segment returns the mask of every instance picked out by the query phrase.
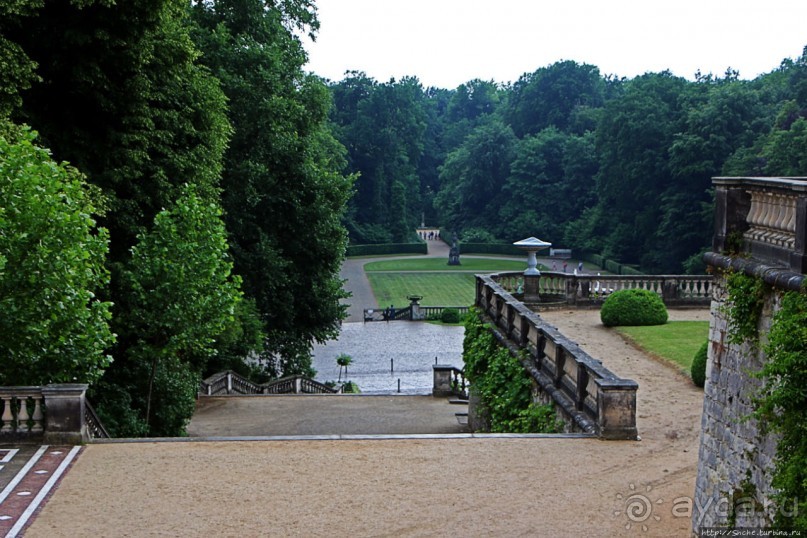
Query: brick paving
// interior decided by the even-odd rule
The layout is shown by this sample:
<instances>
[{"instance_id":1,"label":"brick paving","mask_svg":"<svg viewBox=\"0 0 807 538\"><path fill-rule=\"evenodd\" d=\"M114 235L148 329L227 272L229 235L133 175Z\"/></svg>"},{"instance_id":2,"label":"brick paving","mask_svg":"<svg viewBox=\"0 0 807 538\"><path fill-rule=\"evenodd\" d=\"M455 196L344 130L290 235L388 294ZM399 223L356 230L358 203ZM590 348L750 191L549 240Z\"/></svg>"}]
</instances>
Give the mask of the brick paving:
<instances>
[{"instance_id":1,"label":"brick paving","mask_svg":"<svg viewBox=\"0 0 807 538\"><path fill-rule=\"evenodd\" d=\"M71 464L80 451L81 447L22 446L4 445L0 447L0 484L3 488L0 492L0 536L12 538L21 534L60 481Z\"/></svg>"}]
</instances>

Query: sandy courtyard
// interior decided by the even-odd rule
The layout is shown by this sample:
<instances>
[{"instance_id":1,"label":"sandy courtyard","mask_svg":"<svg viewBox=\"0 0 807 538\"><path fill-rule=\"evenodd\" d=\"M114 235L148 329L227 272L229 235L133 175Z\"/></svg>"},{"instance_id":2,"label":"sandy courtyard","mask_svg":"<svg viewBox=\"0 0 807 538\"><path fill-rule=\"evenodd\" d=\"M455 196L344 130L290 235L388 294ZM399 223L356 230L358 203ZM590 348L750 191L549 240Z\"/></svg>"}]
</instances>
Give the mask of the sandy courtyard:
<instances>
[{"instance_id":1,"label":"sandy courtyard","mask_svg":"<svg viewBox=\"0 0 807 538\"><path fill-rule=\"evenodd\" d=\"M601 326L596 311L544 313L544 317L618 374L638 381L638 426L642 441L610 442L588 439L436 439L341 441L281 441L106 444L88 446L27 532L26 537L95 536L689 536L691 523L686 515L695 480L702 393L671 367L647 357ZM671 319L708 319L708 310L670 311Z\"/></svg>"}]
</instances>

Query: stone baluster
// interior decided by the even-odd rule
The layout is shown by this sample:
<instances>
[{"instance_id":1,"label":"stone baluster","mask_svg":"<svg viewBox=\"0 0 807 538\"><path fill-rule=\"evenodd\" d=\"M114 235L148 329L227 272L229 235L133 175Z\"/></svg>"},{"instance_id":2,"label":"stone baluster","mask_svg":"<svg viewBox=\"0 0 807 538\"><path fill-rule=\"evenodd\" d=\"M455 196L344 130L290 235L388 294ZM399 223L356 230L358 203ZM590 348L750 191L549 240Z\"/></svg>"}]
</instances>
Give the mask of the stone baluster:
<instances>
[{"instance_id":1,"label":"stone baluster","mask_svg":"<svg viewBox=\"0 0 807 538\"><path fill-rule=\"evenodd\" d=\"M587 388L589 380L589 373L583 362L578 362L577 365L576 396L576 407L578 411L583 411L584 406L587 395Z\"/></svg>"},{"instance_id":2,"label":"stone baluster","mask_svg":"<svg viewBox=\"0 0 807 538\"><path fill-rule=\"evenodd\" d=\"M29 429L29 424L28 401L27 403L28 398L27 395L19 395L17 398L18 409L17 422L17 431L28 433Z\"/></svg>"},{"instance_id":3,"label":"stone baluster","mask_svg":"<svg viewBox=\"0 0 807 538\"><path fill-rule=\"evenodd\" d=\"M32 417L33 424L31 430L33 432L38 433L44 431L43 421L44 417L42 409L42 394L37 394L33 396L34 405L34 409Z\"/></svg>"},{"instance_id":4,"label":"stone baluster","mask_svg":"<svg viewBox=\"0 0 807 538\"><path fill-rule=\"evenodd\" d=\"M15 430L12 425L13 421L12 404L12 395L4 395L0 397L2 400L3 406L2 423L2 427L0 427L0 432L11 432Z\"/></svg>"}]
</instances>

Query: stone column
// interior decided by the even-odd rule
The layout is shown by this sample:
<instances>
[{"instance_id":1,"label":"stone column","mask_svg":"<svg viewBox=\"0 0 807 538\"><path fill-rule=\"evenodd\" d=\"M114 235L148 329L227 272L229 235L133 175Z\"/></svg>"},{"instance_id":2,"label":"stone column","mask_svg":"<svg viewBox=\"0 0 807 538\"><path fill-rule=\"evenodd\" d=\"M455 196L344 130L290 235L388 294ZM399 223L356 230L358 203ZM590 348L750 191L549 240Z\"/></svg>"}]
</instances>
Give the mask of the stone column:
<instances>
[{"instance_id":1,"label":"stone column","mask_svg":"<svg viewBox=\"0 0 807 538\"><path fill-rule=\"evenodd\" d=\"M600 431L600 437L604 439L625 440L635 440L638 435L636 424L636 392L639 386L635 381L624 379L597 379L598 423Z\"/></svg>"},{"instance_id":2,"label":"stone column","mask_svg":"<svg viewBox=\"0 0 807 538\"><path fill-rule=\"evenodd\" d=\"M530 275L524 274L524 303L540 303L539 288L540 275Z\"/></svg>"},{"instance_id":3,"label":"stone column","mask_svg":"<svg viewBox=\"0 0 807 538\"><path fill-rule=\"evenodd\" d=\"M447 397L452 395L453 393L451 385L451 375L454 367L450 365L443 365L435 364L433 367L433 391L432 393L434 397Z\"/></svg>"},{"instance_id":4,"label":"stone column","mask_svg":"<svg viewBox=\"0 0 807 538\"><path fill-rule=\"evenodd\" d=\"M46 409L44 443L55 445L69 445L82 444L88 442L90 438L85 423L85 395L88 384L51 384L42 388Z\"/></svg>"}]
</instances>

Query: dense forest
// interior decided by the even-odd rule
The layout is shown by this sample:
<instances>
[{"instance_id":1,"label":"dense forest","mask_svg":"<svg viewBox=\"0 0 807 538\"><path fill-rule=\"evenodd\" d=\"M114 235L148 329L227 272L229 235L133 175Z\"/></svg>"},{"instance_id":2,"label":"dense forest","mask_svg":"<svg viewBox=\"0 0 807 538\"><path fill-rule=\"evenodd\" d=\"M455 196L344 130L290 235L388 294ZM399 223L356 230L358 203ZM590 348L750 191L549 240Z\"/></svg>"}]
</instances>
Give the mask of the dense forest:
<instances>
[{"instance_id":1,"label":"dense forest","mask_svg":"<svg viewBox=\"0 0 807 538\"><path fill-rule=\"evenodd\" d=\"M352 243L401 242L409 239L425 214L426 224L440 226L467 241L514 241L534 235L561 247L591 252L656 273L702 272L701 254L710 241L713 226L711 177L723 175L807 175L807 52L797 60L784 60L778 68L749 82L730 69L721 76L697 74L692 82L663 71L629 79L601 74L598 67L564 60L541 68L508 85L474 79L452 90L423 87L414 77L380 83L359 72L347 73L343 81L330 83L334 104L331 115L336 135L348 150L348 170L359 175L345 220Z\"/></svg>"},{"instance_id":2,"label":"dense forest","mask_svg":"<svg viewBox=\"0 0 807 538\"><path fill-rule=\"evenodd\" d=\"M308 59L299 36L317 31L316 11L311 0L146 0L126 3L103 0L18 0L0 3L0 304L0 385L36 385L53 382L90 382L90 396L108 429L116 436L181 435L193 411L200 378L226 368L268 377L310 372L311 343L336 336L344 310L339 301L344 295L338 275L348 238L341 220L354 178L344 174L345 150L332 136L328 116L331 95L325 83L302 69Z\"/></svg>"},{"instance_id":3,"label":"dense forest","mask_svg":"<svg viewBox=\"0 0 807 538\"><path fill-rule=\"evenodd\" d=\"M0 385L27 385L66 382L90 383L90 396L107 428L116 436L182 435L193 410L200 378L228 367L257 379L311 373L311 345L336 336L345 312L339 271L348 243L410 242L421 220L459 233L464 241L514 241L533 234L560 246L590 251L655 272L695 271L712 229L710 179L714 175L797 175L807 173L807 56L785 62L768 74L746 82L730 71L720 77L699 74L693 82L660 72L629 80L601 74L597 67L565 60L539 69L508 85L474 79L454 89L424 88L416 78L378 82L360 72L349 72L341 82L326 81L307 71L302 35L315 36L319 27L314 0L48 0L0 1L0 311Z\"/></svg>"}]
</instances>

